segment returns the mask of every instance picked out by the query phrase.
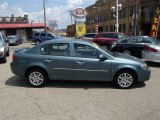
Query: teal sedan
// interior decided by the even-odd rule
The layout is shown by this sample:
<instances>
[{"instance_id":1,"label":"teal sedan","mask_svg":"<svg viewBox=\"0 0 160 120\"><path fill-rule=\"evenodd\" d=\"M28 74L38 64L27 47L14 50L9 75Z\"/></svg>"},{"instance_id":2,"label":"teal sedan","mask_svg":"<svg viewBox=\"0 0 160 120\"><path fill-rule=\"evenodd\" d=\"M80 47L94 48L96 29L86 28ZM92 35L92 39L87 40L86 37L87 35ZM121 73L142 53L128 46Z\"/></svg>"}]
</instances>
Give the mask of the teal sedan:
<instances>
[{"instance_id":1,"label":"teal sedan","mask_svg":"<svg viewBox=\"0 0 160 120\"><path fill-rule=\"evenodd\" d=\"M86 42L73 39L61 39L57 40L53 40L42 43L29 49L18 49L14 51L13 56L13 60L10 65L13 73L20 76L26 77L29 83L34 87L41 87L45 85L49 80L71 80L78 81L76 80L91 81L113 81L117 87L122 88L129 88L133 86L135 82L143 82L149 80L151 75L151 72L149 68L146 63L137 58L125 54L117 53L113 53L102 49L97 45L93 43Z\"/></svg>"}]
</instances>

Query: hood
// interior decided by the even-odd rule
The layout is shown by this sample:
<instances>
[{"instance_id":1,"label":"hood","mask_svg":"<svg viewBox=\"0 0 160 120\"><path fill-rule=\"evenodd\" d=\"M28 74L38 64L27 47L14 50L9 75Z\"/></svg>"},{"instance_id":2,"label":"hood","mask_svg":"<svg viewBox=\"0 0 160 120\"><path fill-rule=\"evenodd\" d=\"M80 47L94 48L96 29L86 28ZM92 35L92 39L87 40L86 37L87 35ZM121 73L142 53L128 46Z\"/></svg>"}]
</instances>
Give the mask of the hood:
<instances>
[{"instance_id":1,"label":"hood","mask_svg":"<svg viewBox=\"0 0 160 120\"><path fill-rule=\"evenodd\" d=\"M125 61L125 60L129 61L127 60L132 61L134 61L142 63L143 63L145 62L140 59L135 57L134 57L130 55L120 53L116 52L113 52L115 58L116 57L117 58Z\"/></svg>"}]
</instances>

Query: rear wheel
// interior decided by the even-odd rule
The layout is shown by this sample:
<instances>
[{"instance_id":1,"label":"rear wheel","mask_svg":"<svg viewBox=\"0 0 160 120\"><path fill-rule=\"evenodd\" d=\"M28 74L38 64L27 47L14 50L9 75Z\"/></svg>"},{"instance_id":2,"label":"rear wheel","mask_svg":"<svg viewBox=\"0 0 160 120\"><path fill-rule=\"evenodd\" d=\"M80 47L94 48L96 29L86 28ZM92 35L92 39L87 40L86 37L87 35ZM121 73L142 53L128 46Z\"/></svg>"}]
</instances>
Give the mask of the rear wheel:
<instances>
[{"instance_id":1,"label":"rear wheel","mask_svg":"<svg viewBox=\"0 0 160 120\"><path fill-rule=\"evenodd\" d=\"M135 82L135 78L136 78L135 74L131 71L130 71L125 70L121 71L115 76L114 81L117 87L124 89L126 89L132 87L132 86Z\"/></svg>"},{"instance_id":2,"label":"rear wheel","mask_svg":"<svg viewBox=\"0 0 160 120\"><path fill-rule=\"evenodd\" d=\"M27 75L28 80L30 84L34 87L40 87L44 86L47 82L48 81L48 77L45 71L40 69L32 69L34 70L30 70Z\"/></svg>"},{"instance_id":3,"label":"rear wheel","mask_svg":"<svg viewBox=\"0 0 160 120\"><path fill-rule=\"evenodd\" d=\"M131 55L131 54L130 50L124 50L123 53L126 54Z\"/></svg>"}]
</instances>

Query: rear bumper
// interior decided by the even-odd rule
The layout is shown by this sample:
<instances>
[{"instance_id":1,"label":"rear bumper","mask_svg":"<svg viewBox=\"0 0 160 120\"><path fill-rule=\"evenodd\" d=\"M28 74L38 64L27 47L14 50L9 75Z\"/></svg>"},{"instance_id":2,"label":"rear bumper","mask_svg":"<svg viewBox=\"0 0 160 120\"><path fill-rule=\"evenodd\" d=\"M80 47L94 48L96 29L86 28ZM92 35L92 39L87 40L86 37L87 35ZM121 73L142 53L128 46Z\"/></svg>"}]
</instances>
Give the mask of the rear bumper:
<instances>
[{"instance_id":1,"label":"rear bumper","mask_svg":"<svg viewBox=\"0 0 160 120\"><path fill-rule=\"evenodd\" d=\"M160 63L160 53L155 53L146 51L142 51L142 58L147 61L157 62Z\"/></svg>"}]
</instances>

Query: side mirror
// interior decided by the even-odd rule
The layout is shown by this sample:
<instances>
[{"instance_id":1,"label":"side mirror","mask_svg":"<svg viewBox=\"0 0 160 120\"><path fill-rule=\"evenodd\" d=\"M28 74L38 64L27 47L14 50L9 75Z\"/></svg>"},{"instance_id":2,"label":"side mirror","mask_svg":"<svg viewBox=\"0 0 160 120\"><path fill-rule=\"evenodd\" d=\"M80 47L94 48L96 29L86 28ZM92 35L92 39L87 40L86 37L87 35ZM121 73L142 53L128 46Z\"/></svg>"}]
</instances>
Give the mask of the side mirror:
<instances>
[{"instance_id":1,"label":"side mirror","mask_svg":"<svg viewBox=\"0 0 160 120\"><path fill-rule=\"evenodd\" d=\"M101 54L97 57L102 61L103 61L107 59L103 54Z\"/></svg>"}]
</instances>

